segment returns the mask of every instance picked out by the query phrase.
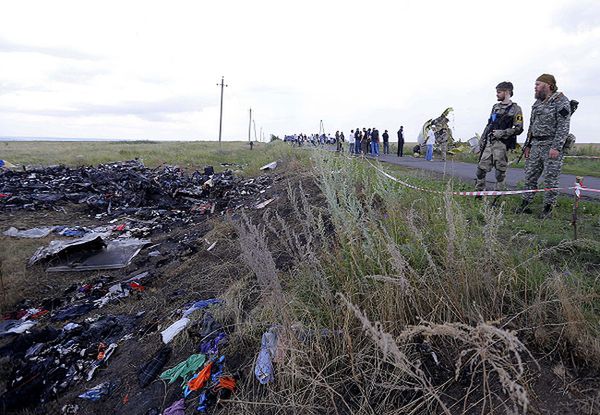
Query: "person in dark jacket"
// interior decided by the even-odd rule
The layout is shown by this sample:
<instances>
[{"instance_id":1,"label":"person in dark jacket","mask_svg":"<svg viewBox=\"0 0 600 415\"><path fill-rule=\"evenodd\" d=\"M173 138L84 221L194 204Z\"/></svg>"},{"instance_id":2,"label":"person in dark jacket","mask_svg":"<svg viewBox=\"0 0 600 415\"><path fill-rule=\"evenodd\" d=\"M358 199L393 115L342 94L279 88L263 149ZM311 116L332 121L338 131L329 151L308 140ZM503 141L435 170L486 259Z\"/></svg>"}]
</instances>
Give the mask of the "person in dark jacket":
<instances>
[{"instance_id":1,"label":"person in dark jacket","mask_svg":"<svg viewBox=\"0 0 600 415\"><path fill-rule=\"evenodd\" d=\"M404 139L403 132L403 126L401 126L397 133L398 141L398 145L397 156L402 158L403 154Z\"/></svg>"},{"instance_id":2,"label":"person in dark jacket","mask_svg":"<svg viewBox=\"0 0 600 415\"><path fill-rule=\"evenodd\" d=\"M388 130L385 130L383 134L382 133L383 145L383 150L384 154L389 154L389 137Z\"/></svg>"},{"instance_id":3,"label":"person in dark jacket","mask_svg":"<svg viewBox=\"0 0 600 415\"><path fill-rule=\"evenodd\" d=\"M359 128L356 128L355 133L354 131L355 143L355 149L354 153L358 156L361 152L361 142L362 136L361 132Z\"/></svg>"},{"instance_id":4,"label":"person in dark jacket","mask_svg":"<svg viewBox=\"0 0 600 415\"><path fill-rule=\"evenodd\" d=\"M371 155L375 156L379 156L379 131L376 127L372 129L371 138Z\"/></svg>"},{"instance_id":5,"label":"person in dark jacket","mask_svg":"<svg viewBox=\"0 0 600 415\"><path fill-rule=\"evenodd\" d=\"M363 155L365 155L369 152L370 142L370 128L368 131L365 127L364 129L363 127L361 143L361 148Z\"/></svg>"}]
</instances>

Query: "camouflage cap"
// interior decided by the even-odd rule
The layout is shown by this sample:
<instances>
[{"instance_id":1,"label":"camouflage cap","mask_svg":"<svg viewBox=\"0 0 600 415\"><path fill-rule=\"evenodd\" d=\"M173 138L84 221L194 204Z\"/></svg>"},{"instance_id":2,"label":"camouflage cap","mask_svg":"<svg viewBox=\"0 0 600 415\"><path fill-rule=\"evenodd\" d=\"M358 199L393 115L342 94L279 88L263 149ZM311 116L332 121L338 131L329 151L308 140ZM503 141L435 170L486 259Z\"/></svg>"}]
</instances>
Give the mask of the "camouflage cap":
<instances>
[{"instance_id":1,"label":"camouflage cap","mask_svg":"<svg viewBox=\"0 0 600 415\"><path fill-rule=\"evenodd\" d=\"M549 85L553 91L557 90L556 80L554 76L550 74L542 74L535 80L538 81L543 82Z\"/></svg>"}]
</instances>

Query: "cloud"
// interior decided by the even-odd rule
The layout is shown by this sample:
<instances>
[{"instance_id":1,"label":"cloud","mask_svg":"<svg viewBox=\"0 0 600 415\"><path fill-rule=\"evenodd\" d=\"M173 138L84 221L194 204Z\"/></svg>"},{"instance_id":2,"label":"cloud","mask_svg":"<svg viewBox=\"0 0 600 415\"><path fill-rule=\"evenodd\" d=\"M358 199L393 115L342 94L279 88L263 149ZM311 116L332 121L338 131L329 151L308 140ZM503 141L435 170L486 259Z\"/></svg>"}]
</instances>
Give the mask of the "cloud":
<instances>
[{"instance_id":1,"label":"cloud","mask_svg":"<svg viewBox=\"0 0 600 415\"><path fill-rule=\"evenodd\" d=\"M296 94L297 92L287 87L283 87L273 86L262 84L258 84L260 85L255 85L248 88L243 92L250 94L270 94L285 95L289 95Z\"/></svg>"},{"instance_id":2,"label":"cloud","mask_svg":"<svg viewBox=\"0 0 600 415\"><path fill-rule=\"evenodd\" d=\"M200 112L208 106L209 101L207 100L195 97L175 97L157 101L150 102L136 101L124 102L112 105L108 104L98 104L82 103L73 105L72 108L64 109L54 109L34 110L12 111L26 114L47 116L52 117L83 117L112 116L134 116L143 120L156 122L169 121L172 115L185 113Z\"/></svg>"},{"instance_id":3,"label":"cloud","mask_svg":"<svg viewBox=\"0 0 600 415\"><path fill-rule=\"evenodd\" d=\"M63 67L51 73L48 77L51 81L55 81L73 84L79 84L86 83L98 76L108 74L108 71L97 68L83 68L71 65L69 66Z\"/></svg>"},{"instance_id":4,"label":"cloud","mask_svg":"<svg viewBox=\"0 0 600 415\"><path fill-rule=\"evenodd\" d=\"M596 0L578 0L561 9L557 10L554 16L554 20L566 33L572 33L592 30L597 28L600 17L600 3Z\"/></svg>"},{"instance_id":5,"label":"cloud","mask_svg":"<svg viewBox=\"0 0 600 415\"><path fill-rule=\"evenodd\" d=\"M0 38L0 52L9 53L35 53L63 59L86 60L97 60L98 56L79 51L73 49L56 47L38 46L10 42Z\"/></svg>"},{"instance_id":6,"label":"cloud","mask_svg":"<svg viewBox=\"0 0 600 415\"><path fill-rule=\"evenodd\" d=\"M37 92L42 91L47 91L48 89L43 86L9 81L0 81L0 96L5 95L16 93L24 91L33 91Z\"/></svg>"}]
</instances>

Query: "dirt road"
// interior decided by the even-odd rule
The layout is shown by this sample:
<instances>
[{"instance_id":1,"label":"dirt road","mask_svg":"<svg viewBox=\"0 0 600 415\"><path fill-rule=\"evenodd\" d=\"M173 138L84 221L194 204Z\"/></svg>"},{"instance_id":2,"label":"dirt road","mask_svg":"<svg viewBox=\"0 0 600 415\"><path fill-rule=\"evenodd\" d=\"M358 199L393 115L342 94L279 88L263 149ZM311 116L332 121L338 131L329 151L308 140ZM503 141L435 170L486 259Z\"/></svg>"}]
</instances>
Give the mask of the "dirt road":
<instances>
[{"instance_id":1,"label":"dirt road","mask_svg":"<svg viewBox=\"0 0 600 415\"><path fill-rule=\"evenodd\" d=\"M474 184L476 169L476 165L469 163L452 161L450 159L445 162L439 160L427 161L422 158L415 158L411 156L399 157L395 155L382 155L379 157L373 157L373 159L378 159L383 162L419 169L431 171L444 175L453 176L458 178L466 182ZM511 188L516 188L523 183L525 179L524 170L521 168L509 168L505 179L507 187ZM568 188L573 186L575 182L575 176L568 174L561 174L560 181L560 187ZM600 178L594 177L584 177L584 186L589 188L600 189ZM487 177L487 190L494 190L495 178L493 170ZM584 197L600 201L600 193L590 192L584 192ZM565 190L560 192L563 193L573 195L574 190ZM543 180L539 185L543 187Z\"/></svg>"}]
</instances>

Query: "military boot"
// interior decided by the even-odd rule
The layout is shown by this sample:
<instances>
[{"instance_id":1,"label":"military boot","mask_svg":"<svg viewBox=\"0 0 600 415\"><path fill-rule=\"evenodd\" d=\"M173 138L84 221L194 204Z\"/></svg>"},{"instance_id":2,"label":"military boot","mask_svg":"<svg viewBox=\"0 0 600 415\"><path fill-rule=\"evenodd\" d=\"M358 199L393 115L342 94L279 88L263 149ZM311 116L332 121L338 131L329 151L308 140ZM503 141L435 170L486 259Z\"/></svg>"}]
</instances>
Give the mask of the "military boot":
<instances>
[{"instance_id":1,"label":"military boot","mask_svg":"<svg viewBox=\"0 0 600 415\"><path fill-rule=\"evenodd\" d=\"M552 211L553 207L551 204L545 204L542 212L540 213L539 218L542 219L547 219L551 218Z\"/></svg>"},{"instance_id":2,"label":"military boot","mask_svg":"<svg viewBox=\"0 0 600 415\"><path fill-rule=\"evenodd\" d=\"M531 214L532 212L531 208L529 207L530 203L529 201L523 200L521 204L515 211L516 214L523 214L521 213Z\"/></svg>"}]
</instances>

